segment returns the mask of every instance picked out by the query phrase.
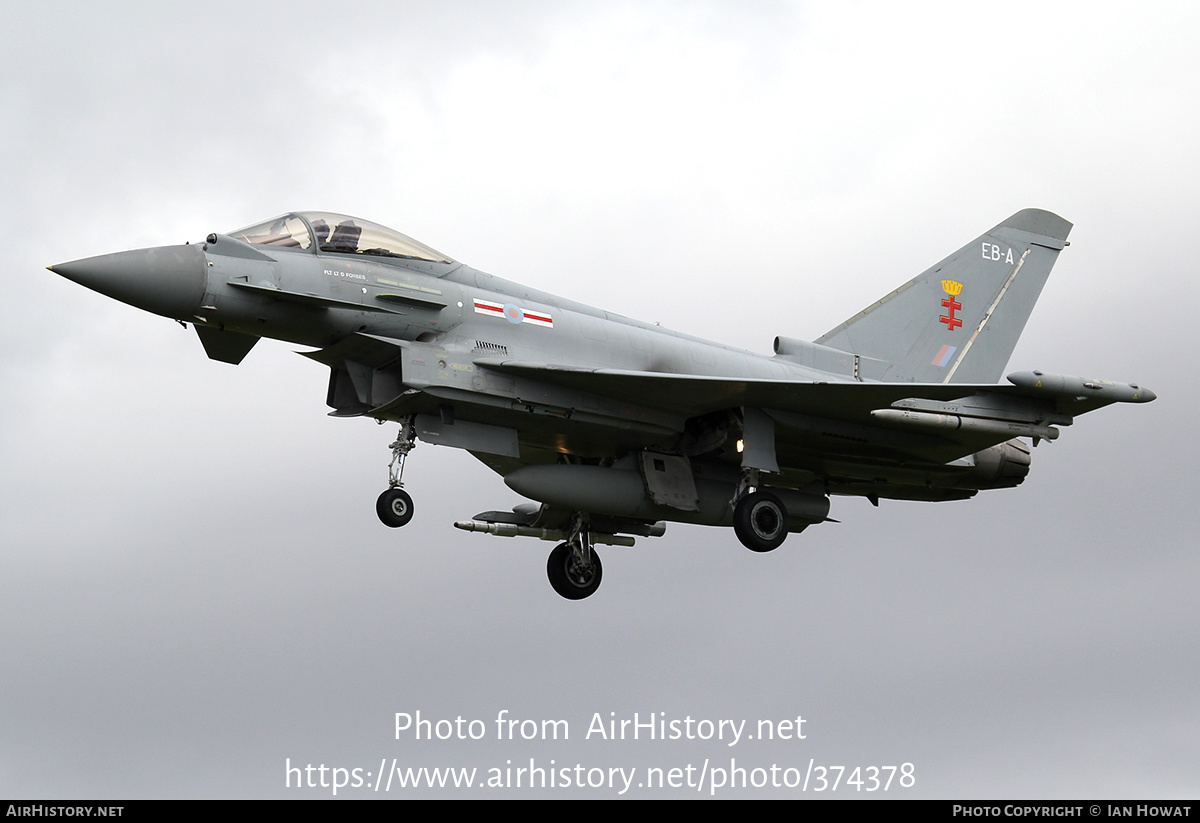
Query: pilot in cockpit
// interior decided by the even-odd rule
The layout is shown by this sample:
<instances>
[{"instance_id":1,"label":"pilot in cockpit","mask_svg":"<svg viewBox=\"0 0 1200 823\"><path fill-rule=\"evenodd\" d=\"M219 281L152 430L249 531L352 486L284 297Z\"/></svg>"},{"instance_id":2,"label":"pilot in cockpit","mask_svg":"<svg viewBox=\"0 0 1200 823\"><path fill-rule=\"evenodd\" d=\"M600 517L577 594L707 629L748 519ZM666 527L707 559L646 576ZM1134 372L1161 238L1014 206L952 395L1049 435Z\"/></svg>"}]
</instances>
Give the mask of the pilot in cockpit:
<instances>
[{"instance_id":1,"label":"pilot in cockpit","mask_svg":"<svg viewBox=\"0 0 1200 823\"><path fill-rule=\"evenodd\" d=\"M311 226L316 239L318 248L324 248L331 232L328 223L323 219L312 220Z\"/></svg>"},{"instance_id":2,"label":"pilot in cockpit","mask_svg":"<svg viewBox=\"0 0 1200 823\"><path fill-rule=\"evenodd\" d=\"M321 247L332 251L354 253L358 251L358 242L363 229L355 223L351 218L338 224L334 229L327 245Z\"/></svg>"}]
</instances>

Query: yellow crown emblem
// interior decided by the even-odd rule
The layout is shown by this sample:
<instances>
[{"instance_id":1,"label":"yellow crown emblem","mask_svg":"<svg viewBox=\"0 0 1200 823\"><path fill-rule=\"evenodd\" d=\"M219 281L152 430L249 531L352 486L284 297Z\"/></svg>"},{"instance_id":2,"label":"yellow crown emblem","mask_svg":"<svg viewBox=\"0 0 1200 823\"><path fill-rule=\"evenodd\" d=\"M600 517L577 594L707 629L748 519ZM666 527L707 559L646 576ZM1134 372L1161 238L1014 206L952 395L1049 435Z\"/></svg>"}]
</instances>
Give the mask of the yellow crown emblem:
<instances>
[{"instance_id":1,"label":"yellow crown emblem","mask_svg":"<svg viewBox=\"0 0 1200 823\"><path fill-rule=\"evenodd\" d=\"M963 287L961 283L951 280L943 280L942 283L943 289L949 294L956 297L961 291Z\"/></svg>"}]
</instances>

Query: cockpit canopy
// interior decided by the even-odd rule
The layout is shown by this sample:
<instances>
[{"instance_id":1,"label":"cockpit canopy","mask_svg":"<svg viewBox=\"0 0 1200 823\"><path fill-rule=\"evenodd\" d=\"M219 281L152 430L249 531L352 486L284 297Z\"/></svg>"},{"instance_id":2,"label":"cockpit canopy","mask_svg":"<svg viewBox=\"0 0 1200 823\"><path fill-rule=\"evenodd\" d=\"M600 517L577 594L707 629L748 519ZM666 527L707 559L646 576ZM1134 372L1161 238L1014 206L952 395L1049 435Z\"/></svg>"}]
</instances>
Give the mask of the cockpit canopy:
<instances>
[{"instance_id":1,"label":"cockpit canopy","mask_svg":"<svg viewBox=\"0 0 1200 823\"><path fill-rule=\"evenodd\" d=\"M453 263L452 259L431 248L396 231L374 223L340 214L321 212L294 212L230 233L231 237L249 244L303 250L355 254L446 263Z\"/></svg>"}]
</instances>

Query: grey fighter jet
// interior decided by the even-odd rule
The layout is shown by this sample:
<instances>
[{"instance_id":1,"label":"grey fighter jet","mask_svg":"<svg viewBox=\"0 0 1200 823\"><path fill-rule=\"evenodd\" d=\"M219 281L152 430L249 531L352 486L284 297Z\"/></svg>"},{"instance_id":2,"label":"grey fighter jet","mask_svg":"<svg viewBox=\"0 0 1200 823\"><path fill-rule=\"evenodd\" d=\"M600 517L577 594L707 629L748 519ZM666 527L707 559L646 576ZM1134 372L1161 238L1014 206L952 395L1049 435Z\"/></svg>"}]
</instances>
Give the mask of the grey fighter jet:
<instances>
[{"instance_id":1,"label":"grey fighter jet","mask_svg":"<svg viewBox=\"0 0 1200 823\"><path fill-rule=\"evenodd\" d=\"M1072 225L1046 210L1022 210L811 343L778 336L768 357L670 331L485 274L386 227L336 213L295 212L199 243L122 252L52 266L51 271L130 305L193 325L209 358L237 365L263 336L315 348L305 355L330 368L326 401L335 416L398 421L389 481L376 506L383 524L400 528L413 517L413 502L402 483L404 460L418 440L466 449L532 502L459 522L457 528L502 536L528 536L556 542L547 564L551 586L566 599L583 599L598 589L603 569L593 544L632 545L635 537L662 536L667 521L731 527L744 546L759 553L777 549L787 536L828 519L831 495L944 502L1022 483L1030 467L1029 441L1053 440L1078 415L1115 402L1151 402L1155 393L1136 385L1033 371L1016 371L997 383Z\"/></svg>"}]
</instances>

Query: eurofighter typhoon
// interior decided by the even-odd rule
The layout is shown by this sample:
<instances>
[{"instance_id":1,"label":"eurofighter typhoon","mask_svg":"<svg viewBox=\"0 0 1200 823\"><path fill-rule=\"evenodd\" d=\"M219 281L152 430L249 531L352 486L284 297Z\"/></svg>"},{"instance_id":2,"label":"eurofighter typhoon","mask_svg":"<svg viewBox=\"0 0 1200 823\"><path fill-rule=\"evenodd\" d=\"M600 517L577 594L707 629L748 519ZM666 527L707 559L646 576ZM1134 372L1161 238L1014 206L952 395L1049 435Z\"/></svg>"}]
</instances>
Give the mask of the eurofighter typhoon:
<instances>
[{"instance_id":1,"label":"eurofighter typhoon","mask_svg":"<svg viewBox=\"0 0 1200 823\"><path fill-rule=\"evenodd\" d=\"M377 516L389 527L405 526L415 510L402 481L405 458L419 441L465 449L533 502L454 523L460 529L502 536L528 536L556 542L546 567L555 592L574 601L595 593L603 572L594 544L632 545L636 537L661 536L668 521L730 527L744 546L759 553L779 548L787 536L827 520L832 496L929 501L966 500L981 490L1017 487L1029 472L1031 444L1053 439L1080 414L1117 402L1150 402L1155 393L1136 385L1033 371L1016 371L997 383L1073 224L1048 211L1024 209L812 342L778 336L772 357L751 353L639 322L481 272L384 226L330 212L295 212L199 243L122 252L51 266L58 275L141 309L193 325L209 358L237 365L263 336L315 348L305 355L330 368L326 400L332 415L398 422L387 488L377 500Z\"/></svg>"}]
</instances>

